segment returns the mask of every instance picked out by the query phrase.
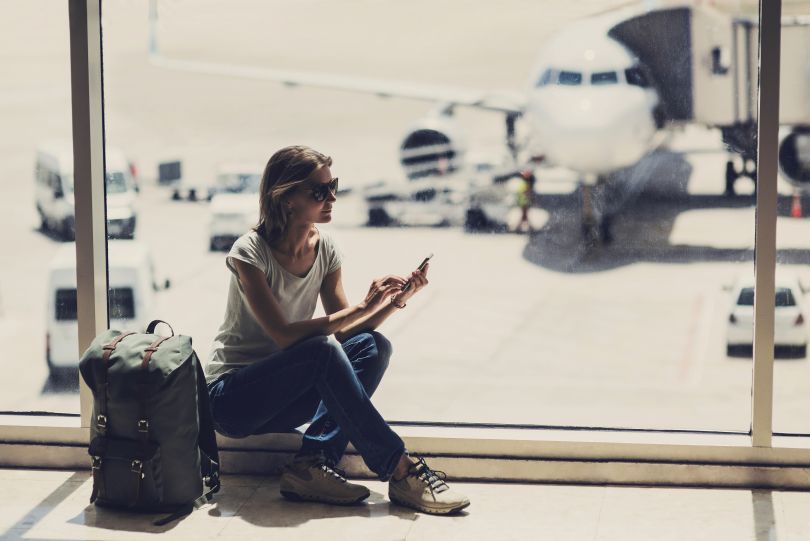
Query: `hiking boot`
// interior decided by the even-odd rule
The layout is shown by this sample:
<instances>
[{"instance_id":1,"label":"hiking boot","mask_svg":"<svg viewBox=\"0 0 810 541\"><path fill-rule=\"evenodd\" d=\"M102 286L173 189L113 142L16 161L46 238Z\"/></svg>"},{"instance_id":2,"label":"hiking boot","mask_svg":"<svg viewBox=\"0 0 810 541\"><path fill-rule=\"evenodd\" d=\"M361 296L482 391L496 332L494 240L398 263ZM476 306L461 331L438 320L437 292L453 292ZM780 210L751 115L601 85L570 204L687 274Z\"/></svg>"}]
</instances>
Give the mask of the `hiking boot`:
<instances>
[{"instance_id":1,"label":"hiking boot","mask_svg":"<svg viewBox=\"0 0 810 541\"><path fill-rule=\"evenodd\" d=\"M411 466L407 476L398 481L392 478L389 482L389 498L392 502L412 508L429 514L447 514L454 513L469 506L470 502L468 498L448 486L444 481L446 474L440 471L434 471L429 468L423 458L419 458L417 462Z\"/></svg>"},{"instance_id":2,"label":"hiking boot","mask_svg":"<svg viewBox=\"0 0 810 541\"><path fill-rule=\"evenodd\" d=\"M348 482L344 473L338 470L319 457L297 457L293 462L285 467L280 480L280 492L285 498L295 501L308 501L344 505L349 505L359 503L369 497L370 492L365 486Z\"/></svg>"}]
</instances>

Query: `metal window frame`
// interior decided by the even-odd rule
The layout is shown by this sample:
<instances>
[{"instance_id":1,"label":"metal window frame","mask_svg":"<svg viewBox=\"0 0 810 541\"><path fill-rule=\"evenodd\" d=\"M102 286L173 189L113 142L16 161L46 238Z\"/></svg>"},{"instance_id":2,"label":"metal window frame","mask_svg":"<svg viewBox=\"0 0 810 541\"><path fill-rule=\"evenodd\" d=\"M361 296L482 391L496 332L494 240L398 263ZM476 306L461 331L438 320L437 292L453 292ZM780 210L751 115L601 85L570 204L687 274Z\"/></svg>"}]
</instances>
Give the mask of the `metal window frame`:
<instances>
[{"instance_id":1,"label":"metal window frame","mask_svg":"<svg viewBox=\"0 0 810 541\"><path fill-rule=\"evenodd\" d=\"M761 0L759 44L760 90L758 100L758 183L756 218L756 258L755 334L750 434L671 433L659 431L526 430L495 428L398 427L409 449L429 455L455 478L592 483L789 487L810 489L810 438L774 438L772 431L773 401L773 361L774 281L776 258L776 190L781 0ZM101 22L101 0L70 0L70 29L75 171L77 271L80 348L86 347L97 333L107 328L107 271L104 187L104 137ZM87 468L86 449L92 404L87 388L82 384L80 422L75 418L44 418L0 417L0 466ZM240 440L220 439L226 472L274 472L298 447L301 435L279 434ZM352 449L345 462L350 473L361 476L370 474Z\"/></svg>"},{"instance_id":2,"label":"metal window frame","mask_svg":"<svg viewBox=\"0 0 810 541\"><path fill-rule=\"evenodd\" d=\"M757 118L758 122L757 187L755 235L755 291L754 308L755 318L753 352L752 397L752 445L756 447L771 447L773 436L773 389L776 241L778 142L781 29L781 0L760 0L759 63L759 85Z\"/></svg>"},{"instance_id":3,"label":"metal window frame","mask_svg":"<svg viewBox=\"0 0 810 541\"><path fill-rule=\"evenodd\" d=\"M95 336L108 328L108 277L107 264L104 123L102 39L101 26L101 0L69 0L69 9L74 169L74 187L79 355L89 346ZM80 400L81 426L89 427L93 396L80 377Z\"/></svg>"}]
</instances>

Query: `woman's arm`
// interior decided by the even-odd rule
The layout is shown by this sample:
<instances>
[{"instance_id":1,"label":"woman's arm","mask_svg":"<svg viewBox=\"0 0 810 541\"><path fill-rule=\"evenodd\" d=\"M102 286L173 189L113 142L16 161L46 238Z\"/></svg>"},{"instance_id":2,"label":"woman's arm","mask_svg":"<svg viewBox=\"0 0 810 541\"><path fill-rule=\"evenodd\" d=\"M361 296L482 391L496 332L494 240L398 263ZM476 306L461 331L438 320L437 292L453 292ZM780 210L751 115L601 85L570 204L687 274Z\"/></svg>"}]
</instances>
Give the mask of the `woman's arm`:
<instances>
[{"instance_id":1,"label":"woman's arm","mask_svg":"<svg viewBox=\"0 0 810 541\"><path fill-rule=\"evenodd\" d=\"M337 340L341 343L352 336L377 329L389 316L399 309L391 302L381 304L356 320L349 322L334 333ZM321 290L321 298L326 314L338 313L349 305L342 284L341 270L339 269L332 273L324 280ZM398 291L406 281L402 278L394 277L398 286L394 295L397 304L401 306L414 294L428 283L424 274L417 271L410 277L414 285L406 292Z\"/></svg>"},{"instance_id":2,"label":"woman's arm","mask_svg":"<svg viewBox=\"0 0 810 541\"><path fill-rule=\"evenodd\" d=\"M398 309L389 302L384 304L373 313L363 317L343 328L335 333L336 339L342 343L347 339L357 334L364 332L368 332L376 329L392 314Z\"/></svg>"},{"instance_id":3,"label":"woman's arm","mask_svg":"<svg viewBox=\"0 0 810 541\"><path fill-rule=\"evenodd\" d=\"M342 305L340 309L324 317L296 322L288 322L267 282L264 272L249 263L233 259L241 285L251 309L258 322L268 335L283 349L307 338L323 335L330 335L356 321L378 306L379 302L368 298L356 306Z\"/></svg>"},{"instance_id":4,"label":"woman's arm","mask_svg":"<svg viewBox=\"0 0 810 541\"><path fill-rule=\"evenodd\" d=\"M349 305L342 283L342 273L340 267L331 273L325 278L320 291L321 299L325 312L331 315L346 309ZM389 303L373 312L368 313L342 327L334 333L337 340L342 343L355 334L376 329L390 314L391 307ZM389 312L385 317L379 318L377 317L384 312Z\"/></svg>"}]
</instances>

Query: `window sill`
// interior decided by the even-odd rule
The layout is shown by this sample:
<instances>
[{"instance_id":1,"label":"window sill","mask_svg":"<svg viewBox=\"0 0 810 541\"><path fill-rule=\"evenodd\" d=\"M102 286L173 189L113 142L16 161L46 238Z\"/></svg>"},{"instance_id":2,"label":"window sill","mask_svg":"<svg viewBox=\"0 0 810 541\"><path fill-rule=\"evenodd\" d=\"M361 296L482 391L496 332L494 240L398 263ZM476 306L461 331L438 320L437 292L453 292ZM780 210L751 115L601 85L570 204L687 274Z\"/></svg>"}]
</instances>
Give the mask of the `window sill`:
<instances>
[{"instance_id":1,"label":"window sill","mask_svg":"<svg viewBox=\"0 0 810 541\"><path fill-rule=\"evenodd\" d=\"M569 483L741 487L810 488L810 437L774 437L774 448L752 448L750 436L738 434L606 431L406 426L395 427L411 452L431 457L431 464L456 479ZM80 427L78 417L0 416L0 467L17 467L84 469L88 467L87 444L90 429ZM290 433L262 435L244 439L219 438L224 473L276 474L298 449L301 434ZM353 477L372 477L351 446L341 466Z\"/></svg>"}]
</instances>

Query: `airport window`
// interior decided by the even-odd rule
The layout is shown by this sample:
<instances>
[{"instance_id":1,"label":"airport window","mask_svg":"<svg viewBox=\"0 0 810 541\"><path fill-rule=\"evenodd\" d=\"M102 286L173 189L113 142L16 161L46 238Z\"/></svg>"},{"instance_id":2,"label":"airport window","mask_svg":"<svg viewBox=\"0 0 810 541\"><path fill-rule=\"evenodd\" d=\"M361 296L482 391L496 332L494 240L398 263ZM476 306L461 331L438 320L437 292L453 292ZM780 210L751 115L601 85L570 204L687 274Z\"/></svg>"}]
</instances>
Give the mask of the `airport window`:
<instances>
[{"instance_id":1,"label":"airport window","mask_svg":"<svg viewBox=\"0 0 810 541\"><path fill-rule=\"evenodd\" d=\"M108 172L113 154L137 166L140 192L131 195L132 206L108 199L108 227L130 218L135 226L109 241L111 282L119 247L133 240L152 254L160 282L169 277L173 287L152 292L141 308L138 288L133 286L133 309L139 326L151 318L168 319L180 333L191 335L203 358L222 323L229 273L224 260L233 242L258 221L258 198L249 188L271 154L294 139L329 154L341 185L331 221L317 226L332 235L344 254L344 286L349 303L365 294L370 278L406 272L433 251L430 285L379 328L393 342L395 357L375 400L388 419L403 421L746 431L751 411L751 369L726 355L726 327L733 300L723 286L753 267L754 200L750 192L752 152L732 194L724 196L727 153L720 127L696 121L683 133L675 124L658 127L655 108L670 110L672 95L650 87L646 69L691 69L664 40L670 33L646 29L649 51L609 33L581 35L577 21L594 16L587 3L555 16L554 29L583 50L556 47L551 31L536 45L504 38L532 25L524 14L487 31L474 55L468 49L473 20L425 19L416 7L385 1L363 12L342 35L363 35L378 46L367 48L327 32L348 8L338 2L314 11L301 3L283 2L283 9L240 0L199 9L157 1L158 16L138 22L154 40L143 70L115 68L131 64L134 34L126 30L141 13L125 2L104 4L104 62ZM521 81L531 72L537 85L555 84L554 103L535 102L518 116L463 105L406 99L411 86L398 87L397 81L468 88L490 95L493 80ZM345 90L279 84L276 77L292 67ZM311 55L288 44L302 33L330 36L328 56ZM587 54L614 49L627 70L595 69ZM614 85L621 111L592 107L599 85ZM686 147L710 150L695 155L654 147L663 131ZM544 156L540 164L518 163L533 170L535 182L504 166L532 155ZM398 401L415 380L427 386L430 401ZM438 25L415 41L399 23L409 20ZM261 24L282 14L286 22L269 36ZM224 15L239 24L222 26ZM702 105L710 94L694 97Z\"/></svg>"},{"instance_id":2,"label":"airport window","mask_svg":"<svg viewBox=\"0 0 810 541\"><path fill-rule=\"evenodd\" d=\"M438 190L417 183L459 179L400 175L396 138L409 115L424 121L424 103L374 101L374 96L335 97L326 90L298 90L175 69L156 64L143 71L106 70L108 175L115 176L109 158L118 145L125 164L138 163L143 193L131 196L138 204L108 204L109 222L157 255L158 266L179 285L171 291L158 291L147 304L151 312L176 322L204 351L220 321L226 274L223 244L213 243L209 224L223 198L207 203L205 195L221 165L234 157L262 163L270 151L286 143L290 132L332 154L337 168L349 169L355 186L339 199L346 217L324 228L334 233L353 265L345 287L352 298L368 286L366 273L385 273L391 265L409 269L414 255L428 244L441 249L422 312L411 310L383 331L391 334L399 358L406 359L388 375L379 399L391 418L417 421L506 423L746 430L751 371L721 354L727 297L718 291L727 277L753 265L753 248L737 246L735 233L753 229L753 203L739 184L734 201L709 214L704 207L682 208L677 197L661 202L659 190L714 181L716 163L661 153L640 156L624 173L626 192L612 192L616 177L596 179L585 191L580 176L544 165L536 171L538 181L525 236L498 234L518 212L521 181L513 178L487 184L482 193L498 192L491 200L505 209L503 226L490 206L473 206L477 193L470 194L462 218L445 214L434 224L434 209L385 216L386 226L369 227L376 202L441 203ZM258 21L252 3L196 12L193 26L180 5L163 11L157 27L162 55L189 55L191 60L274 66L274 55L284 54L288 63L305 66L306 60L280 41L263 50L259 32L219 33L224 8L248 27ZM122 30L139 13L127 2L105 4L105 63L123 66L134 45ZM458 389L435 394L440 402L425 410L392 399L427 367ZM439 177L458 168L449 162L465 155L457 145L455 120L476 124L476 115L456 110L457 119L440 118L442 143L455 152L423 156ZM47 240L47 257L69 241L70 218L43 216L39 240ZM572 154L604 160L634 158L628 147L609 147L622 136L618 129L588 152L583 138ZM336 70L349 73L365 60L382 69L391 65L391 51L376 51L366 60L349 42L334 44L349 59ZM110 288L111 316L138 315L138 286ZM486 83L480 73L517 68L482 56L480 66L454 62L468 86ZM593 79L586 68L557 73L556 84L577 86ZM460 269L471 272L470 280L487 279L491 286L471 297L459 281ZM203 121L215 103L240 104L219 123ZM733 399L727 404L715 405L716 382L733 380ZM640 67L624 71L629 85L651 87ZM382 181L387 190L397 179L412 187L405 197L374 185ZM255 207L245 207L239 227L244 230L255 222ZM707 420L684 407L685 397L713 415ZM69 191L70 173L53 172L53 182ZM592 209L593 224L579 206L583 200L599 201ZM311 70L335 72L325 59L316 60ZM592 14L584 6L558 26ZM442 62L424 72L442 78L447 62ZM736 174L754 180L757 172L736 166ZM458 400L466 392L482 398L475 403ZM385 18L367 14L386 33ZM699 134L714 144L718 130ZM515 374L493 371L508 362ZM189 299L203 304L190 315ZM478 210L492 223L472 220ZM190 54L187 43L207 44ZM2 275L2 284L16 283L15 276ZM473 143L492 142L492 135L483 135ZM176 175L160 176L167 163ZM39 141L28 141L29 159ZM433 189L434 198L412 197ZM329 26L328 17L307 24ZM483 406L489 402L502 406L497 412ZM407 62L394 70L401 80ZM33 173L30 158L22 170ZM638 229L645 235L620 235Z\"/></svg>"},{"instance_id":3,"label":"airport window","mask_svg":"<svg viewBox=\"0 0 810 541\"><path fill-rule=\"evenodd\" d=\"M601 85L618 84L618 74L614 71L608 71L606 72L596 72L591 74L591 85Z\"/></svg>"},{"instance_id":4,"label":"airport window","mask_svg":"<svg viewBox=\"0 0 810 541\"><path fill-rule=\"evenodd\" d=\"M512 289L510 297L495 295L491 291L478 291L473 304L465 301L469 291L459 282L458 275L447 269L454 280L440 291L444 298L438 295L428 297L432 318L424 319L425 310L417 312L419 317L392 326L384 330L395 339L399 359L419 359L406 366L400 363L398 376L389 375L385 383L391 388L374 398L384 409L394 413L385 416L395 419L425 420L430 423L463 419L479 419L479 424L489 426L501 422L507 425L529 419L526 425L537 425L538 421L549 422L552 426L595 426L588 423L600 423L598 426L730 428L735 434L745 434L750 403L740 400L740 396L751 390L743 382L750 378L750 363L732 362L716 351L723 342L716 323L727 320L721 306L730 300L716 291L721 283L719 276L735 274L752 263L752 250L749 246L740 249L739 243L726 244L742 222L742 230L754 223L752 216L748 225L741 215L753 214L753 206L741 198L714 214L708 229L702 211L707 210L703 205L713 199L701 200L696 207L680 213L687 216L673 216L666 207L648 208L650 214L666 218L663 227L658 221L655 226L671 233L671 245L644 246L624 239L609 260L595 258L594 253L575 250L561 254L566 237L549 235L561 222L570 221L570 216L553 215L550 211L549 199L560 209L571 203L560 191L550 194L539 192L541 203L530 206L530 214L539 214L544 225L532 232L531 242L521 242L511 236L444 234L452 220L447 220L441 228L429 229L431 244L439 244L447 260L468 270L474 269L489 280L493 277L503 278L496 283L499 288ZM176 300L200 291L214 291L226 275L220 270L209 274L202 270L221 262L221 254L195 255L187 247L203 245L200 237L184 235L205 221L193 206L206 198L199 196L198 187L205 189L208 180L201 187L186 179L212 178L216 165L210 162L220 162L221 154L233 154L233 149L223 149L223 142L238 131L232 126L218 124L212 133L201 133L208 129L190 125L191 137L183 137L183 133L165 135L177 124L170 122L138 129L167 139L149 142L149 137L131 136L129 142L121 136L130 130L125 120L112 120L126 110L127 98L133 97L120 93L121 88L110 83L115 81L110 69L110 79L105 79L111 94L108 102L112 132L108 140L120 143L138 163L146 165L140 171L147 171L142 177L147 197L140 200L147 205L158 199L150 199L155 193L173 202L157 209L145 222L137 240L147 240L159 255L159 264L166 265L186 290L163 295L148 304L171 320L173 316L185 327L186 332L203 338L196 343L205 343L210 338L211 321L200 322L198 310L190 317ZM352 176L361 180L364 171L373 170L362 182L363 190L369 189L369 197L360 201L401 201L402 198L385 196L378 200L381 191L375 184L381 177L391 175L392 169L386 169L386 160L376 157L386 155L367 148L385 140L384 134L398 131L389 126L387 133L385 124L397 124L377 107L364 102L343 102L342 112L354 114L328 119L336 104L327 100L313 100L300 97L287 100L280 93L273 96L282 104L272 111L278 118L271 124L265 118L257 119L255 107L236 120L244 140L232 139L233 147L259 149L263 153L271 143L283 144L287 138L263 130L269 125L275 130L286 112L296 120L296 126L306 126L307 115L312 115L312 136L321 145L330 143L336 156L342 156L346 169L353 169ZM352 256L352 261L379 271L396 264L405 267L411 258L404 252L422 245L425 239L417 234L425 224L400 228L397 225L412 225L390 221L384 235L380 235L387 242L374 244L374 257L360 258L357 254L368 254L369 240L374 240L376 231L365 222L334 224L346 252ZM803 363L785 363L777 367L776 408L781 408L781 425L788 433L807 433L806 423L801 422L806 409L805 396L796 383L801 381ZM189 19L188 15L167 10L166 17L160 18L166 32L177 40L172 51L169 37L169 52L186 52L181 45L189 42L186 32L200 31L200 44L205 36L221 39L214 30L221 30L221 12L205 13L205 10L194 11L195 24L177 27L170 26ZM1 317L9 313L7 306L11 306L14 319L0 319L4 331L24 327L19 322L36 321L40 313L29 314L21 309L21 300L28 302L42 290L34 288L34 295L15 295L7 284L20 284L19 276L3 269L0 284L4 289L0 291ZM201 87L201 81L192 79L180 82L186 88L176 96L150 96L143 92L144 107L137 111L147 111L146 103L163 106L169 115L181 112L190 116L180 119L187 122L195 111L210 111L210 104L217 100L207 100L207 109L193 100L173 101L172 98L191 96L189 89ZM409 382L431 385L424 381L424 364L429 363L431 379L441 383L429 412L390 397L398 397ZM63 217L57 221L45 222L47 216L40 209L30 209L38 221L43 220L40 232L54 243L31 243L31 246L48 246L41 254L51 256L61 247L68 246L71 229L70 220ZM807 236L802 234L801 220L780 229L780 234L788 232L786 247L780 255L780 263L799 271L805 248L795 241ZM608 192L611 183L600 178L590 189L573 193L580 201L594 197L608 204L591 208L616 220L613 210L617 195ZM698 161L682 163L665 156L663 158L674 185L683 185L684 178L691 175L689 180L709 178ZM104 4L108 14L120 8L108 21L108 30L124 28L139 11L126 3L112 0ZM358 126L355 112L367 108L385 121L375 126L367 117L364 129L375 133L373 138L358 140L347 134L346 125ZM18 393L4 399L13 401L14 407L27 407L28 403L35 403L40 410L65 411L64 403L49 396L50 383L32 401L20 402ZM615 235L629 225L618 220L618 227L611 229L604 221L595 224L573 221L582 228L584 244L604 234L599 229ZM47 340L34 353L22 351L19 357L27 361L38 356L46 361L50 369L53 336L46 334ZM577 180L566 179L564 171L540 169L541 190L548 190L541 182L549 184L568 182L576 186ZM660 193L646 198L643 180L656 175L641 175L642 181L627 184L638 187L630 191L629 199L640 197L648 206ZM510 198L520 193L522 182L515 179L500 179L486 190L498 191L498 186L507 186ZM24 170L17 161L6 164L16 176L22 170L32 172L30 156L37 145L24 138L18 141L31 151ZM757 172L749 167L752 160L756 164L757 154L743 156L749 164L733 164L735 177L746 173L756 182ZM105 51L121 66L127 48L133 44L119 42ZM576 8L576 12L560 17L560 28L574 19L591 15L592 4ZM464 62L454 62L453 65L463 67L454 76L475 81L476 73L492 77L494 75L485 69L470 69L465 76ZM719 234L706 245L697 243L689 236L700 230ZM165 162L178 165L176 177L170 178L154 174ZM221 97L240 85L206 80L203 86L219 87ZM376 207L365 208L358 201L343 196L343 208L369 210L369 220ZM347 279L347 291L352 294L368 286L364 279ZM683 354L679 363L661 363L662 352L673 351ZM224 54L247 51L241 41L238 47L221 48L222 43L211 45ZM57 109L56 102L62 102L60 93L51 88L40 95L60 96L43 109ZM650 339L657 347L642 346L639 351L632 351L632 341ZM518 376L508 380L502 370L492 371L490 365L500 369L507 363ZM47 44L37 44L48 58L59 53ZM462 333L447 322L463 319L468 322ZM628 371L616 361L620 356L629 359L634 363ZM418 110L405 103L396 108L404 115ZM721 229L722 218L735 215L732 227ZM709 355L690 355L689 344L696 344L695 349L709 351ZM70 135L63 122L54 122L55 132ZM502 417L489 416L495 402L506 407L498 411ZM622 310L621 298L632 298L632 310ZM675 307L678 316L665 322L665 311ZM607 148L613 137L622 135L617 131L599 142ZM161 236L181 238L182 242L154 241ZM182 177L177 159L182 154L184 158L185 180ZM448 275L442 276L442 270L434 270L434 285ZM447 73L447 57L434 75ZM464 388L462 392L448 392L447 383ZM780 190L780 212L785 212L785 194ZM731 190L744 198L751 194L741 190L741 185ZM580 112L587 113L587 101L577 101ZM503 62L493 64L493 70L512 68ZM198 148L190 153L178 140L192 141L187 146ZM10 105L3 101L9 94L0 93L0 108ZM582 148L577 149L581 157L596 155L597 152L584 152ZM692 340L679 341L693 331L699 333ZM383 54L383 67L390 66L390 55ZM801 216L800 209L790 208L790 217ZM133 288L133 305L137 313L137 288ZM41 25L41 9L31 13ZM643 220L646 211L639 209L634 218ZM413 216L401 222L423 220L425 216ZM488 266L488 261L506 262L508 265ZM480 161L474 168L479 171L490 171L492 167L480 167ZM448 172L447 164L438 165L437 172ZM68 400L75 404L76 394L65 393ZM515 21L505 26L515 35ZM174 221L170 224L154 217L170 217ZM204 299L213 305L221 301L221 298ZM681 290L684 286L694 286L685 296ZM710 322L710 332L703 332L703 323ZM555 336L564 335L567 340L553 342ZM448 159L446 155L436 156L436 163ZM246 54L243 63L258 59ZM32 367L33 379L39 378L39 371ZM666 276L666 266L678 271ZM802 296L797 292L793 297L799 305ZM239 28L240 36L254 34ZM712 402L717 396L733 399ZM49 35L59 35L58 24ZM386 264L374 267L374 258ZM340 71L351 68L351 64L339 66ZM687 298L689 307L685 311L682 300ZM802 351L802 344L794 344L792 348ZM646 227L645 235L654 231L654 227ZM20 271L32 274L33 266ZM15 139L22 131L15 131L10 138ZM683 316L689 310L698 317ZM317 103L329 105L324 109L318 109ZM610 327L606 333L597 323ZM275 93L263 85L262 92ZM642 315L634 320L632 314L636 311ZM650 321L663 323L657 327L650 325ZM289 59L296 65L304 59ZM447 143L452 146L456 143L452 136ZM692 370L695 360L701 370ZM576 351L585 345L590 351ZM428 49L439 49L435 45L427 44ZM392 68L401 76L401 67ZM719 135L714 129L708 130L711 135ZM501 192L496 200L506 200ZM539 236L548 242L535 242ZM474 201L476 194L470 194L469 201ZM621 273L621 280L610 281ZM644 127L634 123L633 130ZM228 7L229 16L236 8ZM36 100L36 93L26 95ZM546 163L552 163L548 156L544 156ZM293 16L291 20L300 20L304 18ZM764 77L764 80L776 80L774 77ZM49 304L54 296L47 294ZM521 310L527 304L532 310ZM207 234L202 235L202 241L207 241ZM638 259L639 253L649 257ZM506 397L497 394L506 390ZM59 286L49 285L47 291ZM13 79L17 83L26 77ZM128 218L134 224L134 214ZM502 51L498 50L499 58L503 58ZM205 29L205 21L212 26ZM463 403L463 410L455 406ZM608 150L603 155L614 155ZM524 201L516 196L513 201ZM475 259L469 259L470 254L475 254ZM475 327L476 322L486 327ZM391 35L390 29L381 29ZM483 207L465 210L483 210ZM466 398L475 395L475 401ZM738 98L751 98L750 94ZM253 137L261 143L251 142ZM619 311L612 304L619 304ZM753 85L755 98L757 87ZM14 106L17 95L11 101ZM412 180L424 180L421 176ZM249 98L251 93L240 97ZM139 214L140 221L146 216ZM309 26L313 20L306 19ZM652 291L663 293L657 296ZM40 260L39 267L45 267Z\"/></svg>"}]
</instances>

